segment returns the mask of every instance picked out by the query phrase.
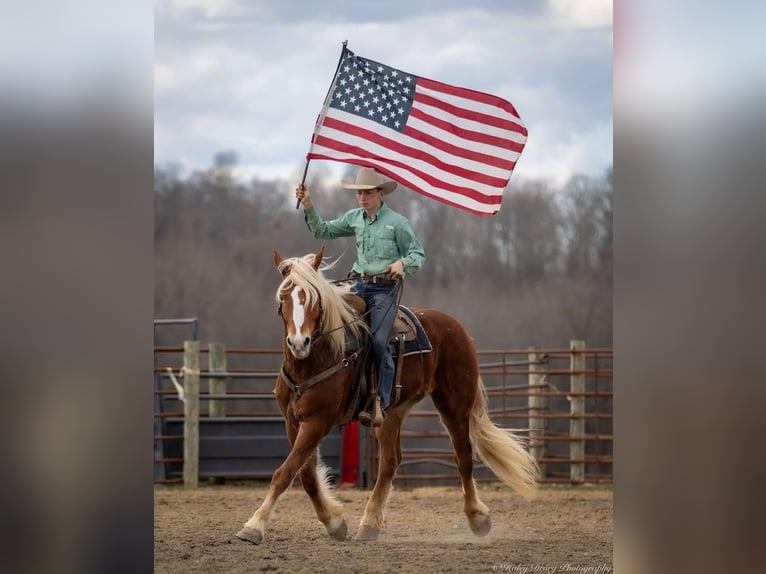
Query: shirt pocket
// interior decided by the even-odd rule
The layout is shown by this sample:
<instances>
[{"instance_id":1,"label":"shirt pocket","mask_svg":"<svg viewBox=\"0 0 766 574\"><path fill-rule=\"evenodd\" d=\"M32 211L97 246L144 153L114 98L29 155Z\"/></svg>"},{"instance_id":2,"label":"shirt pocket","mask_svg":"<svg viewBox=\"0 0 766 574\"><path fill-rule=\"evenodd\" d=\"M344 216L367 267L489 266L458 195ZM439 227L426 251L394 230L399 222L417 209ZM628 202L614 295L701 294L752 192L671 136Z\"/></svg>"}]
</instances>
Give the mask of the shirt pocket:
<instances>
[{"instance_id":1,"label":"shirt pocket","mask_svg":"<svg viewBox=\"0 0 766 574\"><path fill-rule=\"evenodd\" d=\"M375 254L380 258L392 262L399 258L399 252L395 237L395 229L391 226L382 226L374 231L373 237Z\"/></svg>"}]
</instances>

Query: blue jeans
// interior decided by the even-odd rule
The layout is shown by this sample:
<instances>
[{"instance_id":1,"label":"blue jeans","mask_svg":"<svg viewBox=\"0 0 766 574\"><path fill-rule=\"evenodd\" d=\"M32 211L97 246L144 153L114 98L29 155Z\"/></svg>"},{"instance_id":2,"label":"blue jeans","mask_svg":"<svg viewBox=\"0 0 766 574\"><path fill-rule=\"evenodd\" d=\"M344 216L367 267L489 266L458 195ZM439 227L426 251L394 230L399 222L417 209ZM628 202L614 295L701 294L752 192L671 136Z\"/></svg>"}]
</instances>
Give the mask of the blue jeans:
<instances>
[{"instance_id":1,"label":"blue jeans","mask_svg":"<svg viewBox=\"0 0 766 574\"><path fill-rule=\"evenodd\" d=\"M396 314L397 303L396 305L395 285L387 285L357 281L356 294L365 300L370 319L371 330L373 334L372 347L374 365L376 366L378 379L378 394L381 399L381 406L383 410L387 409L390 403L393 384L395 376L395 368L389 344L389 336Z\"/></svg>"}]
</instances>

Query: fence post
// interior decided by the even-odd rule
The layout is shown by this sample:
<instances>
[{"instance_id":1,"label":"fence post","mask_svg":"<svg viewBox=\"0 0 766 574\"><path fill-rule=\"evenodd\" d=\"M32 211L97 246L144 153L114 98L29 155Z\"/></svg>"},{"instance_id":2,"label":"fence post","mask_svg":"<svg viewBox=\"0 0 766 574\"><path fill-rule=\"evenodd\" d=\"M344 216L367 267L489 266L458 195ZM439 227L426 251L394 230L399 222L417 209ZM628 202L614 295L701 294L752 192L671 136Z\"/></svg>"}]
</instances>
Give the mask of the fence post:
<instances>
[{"instance_id":1,"label":"fence post","mask_svg":"<svg viewBox=\"0 0 766 574\"><path fill-rule=\"evenodd\" d=\"M184 382L185 392L184 415L184 455L183 472L184 486L189 489L198 487L199 466L199 341L184 341Z\"/></svg>"},{"instance_id":2,"label":"fence post","mask_svg":"<svg viewBox=\"0 0 766 574\"><path fill-rule=\"evenodd\" d=\"M540 415L547 412L548 397L541 394L543 390L542 386L543 376L537 372L541 370L538 362L539 354L533 351L533 347L528 347L529 374L528 379L529 389L528 406L530 415L529 422L529 450L531 455L539 464L542 478L546 477L546 464L538 462L547 456L547 442L543 440L546 427L546 418L531 418L535 415Z\"/></svg>"},{"instance_id":3,"label":"fence post","mask_svg":"<svg viewBox=\"0 0 766 574\"><path fill-rule=\"evenodd\" d=\"M225 345L221 343L209 343L208 363L210 373L223 373L227 370ZM209 400L208 404L209 408L208 412L210 417L226 417L226 400ZM226 378L209 378L209 394L226 394Z\"/></svg>"},{"instance_id":4,"label":"fence post","mask_svg":"<svg viewBox=\"0 0 766 574\"><path fill-rule=\"evenodd\" d=\"M577 462L570 463L570 480L574 483L582 483L585 479L585 440L581 438L572 441L572 437L584 437L585 433L585 397L581 395L585 390L585 356L582 352L585 348L585 340L570 340L570 347L570 369L572 373L570 377L570 415L570 459Z\"/></svg>"}]
</instances>

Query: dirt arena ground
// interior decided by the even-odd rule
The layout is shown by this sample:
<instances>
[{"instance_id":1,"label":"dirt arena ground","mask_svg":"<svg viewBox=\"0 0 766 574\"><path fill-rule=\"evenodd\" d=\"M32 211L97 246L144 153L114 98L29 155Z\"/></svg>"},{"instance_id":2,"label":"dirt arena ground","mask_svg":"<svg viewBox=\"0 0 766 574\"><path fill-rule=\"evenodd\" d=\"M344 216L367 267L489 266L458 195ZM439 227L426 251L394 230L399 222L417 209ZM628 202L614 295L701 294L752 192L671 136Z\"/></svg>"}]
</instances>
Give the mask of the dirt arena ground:
<instances>
[{"instance_id":1,"label":"dirt arena ground","mask_svg":"<svg viewBox=\"0 0 766 574\"><path fill-rule=\"evenodd\" d=\"M385 525L377 542L356 542L351 539L356 532L369 492L356 489L337 489L338 498L344 503L350 538L344 542L330 540L299 483L282 496L267 529L265 542L258 546L240 541L233 536L254 511L267 491L267 486L204 486L188 492L179 487L155 487L155 512L154 535L155 573L269 572L283 573L485 572L544 573L561 572L594 573L612 572L612 490L606 487L544 487L535 501L526 502L504 486L496 485L481 486L480 497L490 508L494 528L485 538L476 538L467 526L462 510L462 495L458 487L395 488L390 497Z\"/></svg>"}]
</instances>

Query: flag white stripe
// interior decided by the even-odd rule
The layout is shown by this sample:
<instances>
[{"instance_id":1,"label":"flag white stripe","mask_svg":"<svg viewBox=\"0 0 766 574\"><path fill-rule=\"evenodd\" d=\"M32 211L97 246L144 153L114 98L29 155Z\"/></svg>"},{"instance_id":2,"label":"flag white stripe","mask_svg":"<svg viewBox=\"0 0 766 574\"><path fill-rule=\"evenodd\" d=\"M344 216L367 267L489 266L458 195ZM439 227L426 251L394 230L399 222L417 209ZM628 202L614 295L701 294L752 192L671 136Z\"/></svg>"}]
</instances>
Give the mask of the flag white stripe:
<instances>
[{"instance_id":1,"label":"flag white stripe","mask_svg":"<svg viewBox=\"0 0 766 574\"><path fill-rule=\"evenodd\" d=\"M416 85L416 91L432 97L436 99L455 106L499 118L505 120L514 122L524 126L522 120L513 114L498 106L491 105L483 102L466 98L449 93L427 88L421 85Z\"/></svg>"}]
</instances>

